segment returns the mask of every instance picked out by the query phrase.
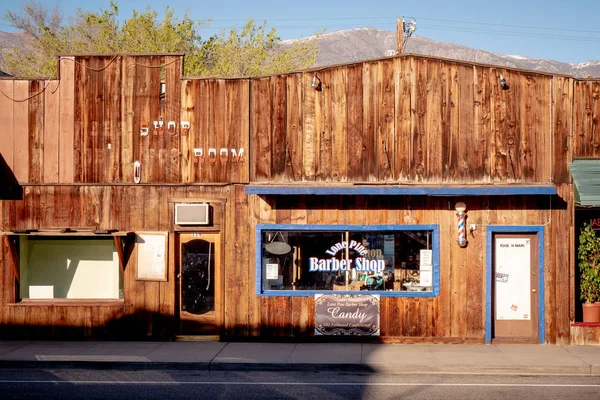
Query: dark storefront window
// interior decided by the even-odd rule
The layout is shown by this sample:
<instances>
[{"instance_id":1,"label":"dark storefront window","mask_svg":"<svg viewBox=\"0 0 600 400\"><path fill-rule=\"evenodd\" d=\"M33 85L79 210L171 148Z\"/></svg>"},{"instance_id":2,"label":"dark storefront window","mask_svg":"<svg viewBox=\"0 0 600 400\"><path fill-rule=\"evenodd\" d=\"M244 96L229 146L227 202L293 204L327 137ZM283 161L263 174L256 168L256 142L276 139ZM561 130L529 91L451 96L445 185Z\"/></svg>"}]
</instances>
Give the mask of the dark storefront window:
<instances>
[{"instance_id":1,"label":"dark storefront window","mask_svg":"<svg viewBox=\"0 0 600 400\"><path fill-rule=\"evenodd\" d=\"M264 295L291 295L306 296L318 293L339 291L346 292L377 292L383 295L398 296L436 296L439 292L439 231L437 225L412 225L350 226L328 225L257 225L257 293Z\"/></svg>"}]
</instances>

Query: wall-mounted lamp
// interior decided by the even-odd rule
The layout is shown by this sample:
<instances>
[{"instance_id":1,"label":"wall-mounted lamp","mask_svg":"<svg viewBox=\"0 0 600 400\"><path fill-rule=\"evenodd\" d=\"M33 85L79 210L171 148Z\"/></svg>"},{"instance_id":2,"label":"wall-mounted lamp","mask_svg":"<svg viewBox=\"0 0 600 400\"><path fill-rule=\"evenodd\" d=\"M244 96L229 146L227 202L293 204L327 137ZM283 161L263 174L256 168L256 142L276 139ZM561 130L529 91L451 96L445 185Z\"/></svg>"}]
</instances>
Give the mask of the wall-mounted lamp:
<instances>
[{"instance_id":1,"label":"wall-mounted lamp","mask_svg":"<svg viewBox=\"0 0 600 400\"><path fill-rule=\"evenodd\" d=\"M508 90L509 88L508 84L507 84L506 80L501 73L499 77L499 82L502 89L504 90Z\"/></svg>"},{"instance_id":2,"label":"wall-mounted lamp","mask_svg":"<svg viewBox=\"0 0 600 400\"><path fill-rule=\"evenodd\" d=\"M466 236L466 206L464 202L459 202L455 204L456 215L458 219L457 224L457 242L460 247L466 247L467 243Z\"/></svg>"},{"instance_id":3,"label":"wall-mounted lamp","mask_svg":"<svg viewBox=\"0 0 600 400\"><path fill-rule=\"evenodd\" d=\"M311 82L311 87L316 90L319 91L323 90L322 89L322 84L320 79L317 75L316 73L315 73Z\"/></svg>"}]
</instances>

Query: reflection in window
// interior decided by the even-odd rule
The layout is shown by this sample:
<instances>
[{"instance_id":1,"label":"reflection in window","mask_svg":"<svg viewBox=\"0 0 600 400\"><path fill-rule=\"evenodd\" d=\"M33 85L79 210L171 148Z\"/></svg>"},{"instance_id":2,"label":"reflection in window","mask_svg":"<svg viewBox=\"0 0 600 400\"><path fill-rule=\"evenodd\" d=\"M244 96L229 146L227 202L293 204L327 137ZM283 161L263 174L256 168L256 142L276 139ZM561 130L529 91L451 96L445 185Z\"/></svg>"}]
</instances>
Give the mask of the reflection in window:
<instances>
[{"instance_id":1,"label":"reflection in window","mask_svg":"<svg viewBox=\"0 0 600 400\"><path fill-rule=\"evenodd\" d=\"M418 230L360 231L293 231L263 230L261 239L262 243L262 291L292 290L297 291L365 291L416 292L431 292L433 285L433 259L432 248L433 230Z\"/></svg>"}]
</instances>

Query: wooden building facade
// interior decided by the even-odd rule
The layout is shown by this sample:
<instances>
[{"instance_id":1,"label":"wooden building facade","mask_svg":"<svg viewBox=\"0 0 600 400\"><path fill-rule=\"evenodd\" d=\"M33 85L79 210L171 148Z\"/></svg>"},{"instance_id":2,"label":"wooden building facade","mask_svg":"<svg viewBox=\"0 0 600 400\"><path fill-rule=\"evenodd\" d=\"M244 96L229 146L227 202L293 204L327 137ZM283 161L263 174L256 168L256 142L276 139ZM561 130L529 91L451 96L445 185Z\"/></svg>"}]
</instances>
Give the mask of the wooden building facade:
<instances>
[{"instance_id":1,"label":"wooden building facade","mask_svg":"<svg viewBox=\"0 0 600 400\"><path fill-rule=\"evenodd\" d=\"M408 55L253 79L182 79L183 55L62 57L58 80L0 79L0 152L23 190L23 200L1 200L0 215L0 335L5 338L26 337L168 339L179 335L214 334L223 339L282 339L315 340L315 294L328 293L312 274L292 266L307 265L310 253L300 251L303 245L336 236L363 235L367 255L374 240L381 242L385 268L394 281L379 289L379 340L401 342L488 342L501 339L540 343L600 343L600 326L580 325L575 259L574 188L567 164L577 157L600 157L600 81ZM528 311L519 318L526 327L505 326L497 300L498 282L509 279L497 266L503 242L507 247L527 243L530 265ZM411 272L399 250L402 239L414 244L408 262L418 261L418 253L433 257L425 290L411 291L398 276ZM184 223L185 205L202 205L208 219L201 223ZM287 256L266 258L265 249L279 240ZM194 256L209 253L207 270L195 271ZM47 278L44 260L68 266ZM358 286L346 287L337 293L363 292L368 276ZM466 206L466 220L457 218L457 204ZM283 264L291 264L294 276L280 272ZM192 270L202 278L185 280ZM98 243L99 254L85 249ZM102 262L114 269L108 276Z\"/></svg>"}]
</instances>

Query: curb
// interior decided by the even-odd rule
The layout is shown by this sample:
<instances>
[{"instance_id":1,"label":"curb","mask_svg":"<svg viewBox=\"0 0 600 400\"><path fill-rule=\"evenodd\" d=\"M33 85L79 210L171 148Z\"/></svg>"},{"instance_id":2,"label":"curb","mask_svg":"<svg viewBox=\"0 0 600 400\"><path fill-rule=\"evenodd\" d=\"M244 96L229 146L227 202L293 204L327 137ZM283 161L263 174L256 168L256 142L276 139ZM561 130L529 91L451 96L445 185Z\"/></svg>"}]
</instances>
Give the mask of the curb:
<instances>
[{"instance_id":1,"label":"curb","mask_svg":"<svg viewBox=\"0 0 600 400\"><path fill-rule=\"evenodd\" d=\"M158 362L136 361L80 361L76 360L60 361L10 360L0 360L0 369L73 369L124 370L186 370L209 371L256 371L331 372L350 372L368 374L382 373L387 374L460 374L483 375L577 375L600 376L600 365L571 366L557 365L511 365L507 366L462 364L435 365L375 364L332 363L328 364L296 363L240 363L218 362Z\"/></svg>"},{"instance_id":2,"label":"curb","mask_svg":"<svg viewBox=\"0 0 600 400\"><path fill-rule=\"evenodd\" d=\"M124 370L201 370L206 371L210 370L210 364L206 362L142 362L128 361L124 362L112 361L79 361L75 360L65 361L45 361L23 360L0 360L0 369L73 369Z\"/></svg>"}]
</instances>

